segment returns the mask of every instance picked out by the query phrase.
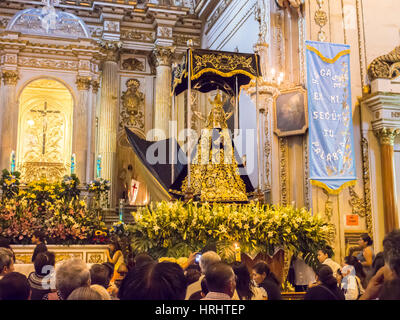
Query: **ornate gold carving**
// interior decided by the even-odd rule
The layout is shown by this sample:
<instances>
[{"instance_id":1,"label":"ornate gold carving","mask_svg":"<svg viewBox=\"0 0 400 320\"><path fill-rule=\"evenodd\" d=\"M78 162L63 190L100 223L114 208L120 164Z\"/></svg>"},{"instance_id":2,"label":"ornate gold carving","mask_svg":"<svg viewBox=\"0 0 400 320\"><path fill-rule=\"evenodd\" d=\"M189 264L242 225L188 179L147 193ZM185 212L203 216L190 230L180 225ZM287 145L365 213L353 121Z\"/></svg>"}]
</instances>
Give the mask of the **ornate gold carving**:
<instances>
[{"instance_id":1,"label":"ornate gold carving","mask_svg":"<svg viewBox=\"0 0 400 320\"><path fill-rule=\"evenodd\" d=\"M272 145L271 141L272 137L270 127L270 108L272 104L272 99L267 99L267 107L266 105L264 116L265 114L265 146L264 144L265 159L262 160L266 162L265 171L265 190L268 190L267 191L271 189L271 180L270 173L271 157Z\"/></svg>"},{"instance_id":2,"label":"ornate gold carving","mask_svg":"<svg viewBox=\"0 0 400 320\"><path fill-rule=\"evenodd\" d=\"M15 256L16 261L14 262L17 264L31 264L32 262L32 253L16 253Z\"/></svg>"},{"instance_id":3,"label":"ornate gold carving","mask_svg":"<svg viewBox=\"0 0 400 320\"><path fill-rule=\"evenodd\" d=\"M315 23L320 27L320 30L318 34L318 40L321 41L325 41L326 39L326 35L324 31L323 32L323 27L327 24L328 20L328 18L327 14L322 8L324 1L322 0L316 0L319 7L319 9L315 12L314 19Z\"/></svg>"},{"instance_id":4,"label":"ornate gold carving","mask_svg":"<svg viewBox=\"0 0 400 320\"><path fill-rule=\"evenodd\" d=\"M394 141L397 136L400 135L400 129L386 128L382 128L380 129L374 130L374 133L379 140L381 145L382 144L385 145L389 145L393 146L394 145Z\"/></svg>"},{"instance_id":5,"label":"ornate gold carving","mask_svg":"<svg viewBox=\"0 0 400 320\"><path fill-rule=\"evenodd\" d=\"M4 84L7 85L16 85L19 79L19 76L17 71L6 70L2 72L2 76Z\"/></svg>"},{"instance_id":6,"label":"ornate gold carving","mask_svg":"<svg viewBox=\"0 0 400 320\"><path fill-rule=\"evenodd\" d=\"M69 167L62 163L57 163L35 162L25 162L21 165L21 169L20 169L24 182L27 183L34 181L37 181L41 179L45 179L51 182L56 182L63 178L68 172Z\"/></svg>"},{"instance_id":7,"label":"ornate gold carving","mask_svg":"<svg viewBox=\"0 0 400 320\"><path fill-rule=\"evenodd\" d=\"M210 64L217 70L223 70L224 72L228 71L232 71L241 68L248 69L252 74L256 73L252 65L253 61L253 57L247 58L243 56L224 54L202 54L204 55L199 55L195 57L193 72L195 74L204 67Z\"/></svg>"},{"instance_id":8,"label":"ornate gold carving","mask_svg":"<svg viewBox=\"0 0 400 320\"><path fill-rule=\"evenodd\" d=\"M247 201L246 187L239 174L238 166L234 154L234 150L229 130L227 128L226 119L226 115L223 109L224 102L218 92L214 101L210 101L213 106L208 116L207 123L207 130L202 130L202 134L197 148L197 152L191 165L191 188L194 195L200 196L200 201L220 202ZM217 142L212 140L213 129L220 129L220 136ZM182 184L182 192L186 193L188 190L188 179L186 177ZM213 142L213 148L210 147Z\"/></svg>"},{"instance_id":9,"label":"ornate gold carving","mask_svg":"<svg viewBox=\"0 0 400 320\"><path fill-rule=\"evenodd\" d=\"M365 41L365 31L363 27L361 19L362 13L362 7L361 9L362 4L360 0L356 0L356 10L357 18L358 40L358 45L360 61L360 67L361 81L363 90L363 94L364 93L368 94L370 92L365 92L365 89L369 87L367 85L366 82L366 77L365 75L367 67ZM364 41L364 50L362 50L363 44ZM363 32L363 39L361 33L361 32Z\"/></svg>"},{"instance_id":10,"label":"ornate gold carving","mask_svg":"<svg viewBox=\"0 0 400 320\"><path fill-rule=\"evenodd\" d=\"M173 36L174 42L175 45L187 47L187 41L189 40L193 40L193 47L200 47L201 45L201 40L198 36L192 35L181 34L177 34Z\"/></svg>"},{"instance_id":11,"label":"ornate gold carving","mask_svg":"<svg viewBox=\"0 0 400 320\"><path fill-rule=\"evenodd\" d=\"M134 29L132 30L122 30L121 33L121 39L148 42L154 42L155 40L155 33L153 32L148 32L141 30Z\"/></svg>"},{"instance_id":12,"label":"ornate gold carving","mask_svg":"<svg viewBox=\"0 0 400 320\"><path fill-rule=\"evenodd\" d=\"M106 61L110 61L117 62L119 58L120 50L122 47L122 42L118 41L105 41L101 40L99 43L100 47L102 48L102 52L106 55L105 59Z\"/></svg>"},{"instance_id":13,"label":"ornate gold carving","mask_svg":"<svg viewBox=\"0 0 400 320\"><path fill-rule=\"evenodd\" d=\"M100 84L98 80L93 80L91 81L92 89L93 93L97 94L98 90L100 86Z\"/></svg>"},{"instance_id":14,"label":"ornate gold carving","mask_svg":"<svg viewBox=\"0 0 400 320\"><path fill-rule=\"evenodd\" d=\"M369 160L369 149L368 140L362 136L361 141L362 160L363 180L363 186L364 198L360 198L355 191L353 187L349 187L350 198L349 203L351 205L353 214L357 214L361 217L366 219L366 225L369 234L372 234L373 228L372 218L371 199L370 179Z\"/></svg>"},{"instance_id":15,"label":"ornate gold carving","mask_svg":"<svg viewBox=\"0 0 400 320\"><path fill-rule=\"evenodd\" d=\"M66 120L59 106L52 103L48 109L47 102L42 104L32 106L24 112L25 117L22 123L23 133L21 137L22 152L22 165L19 165L24 181L38 180L42 177L52 181L60 179L68 172L64 161L65 157L64 153L65 149L65 133ZM52 81L44 80L40 82L45 84ZM55 86L61 85L55 82Z\"/></svg>"},{"instance_id":16,"label":"ornate gold carving","mask_svg":"<svg viewBox=\"0 0 400 320\"><path fill-rule=\"evenodd\" d=\"M368 69L368 76L371 81L375 79L381 78L386 79L392 79L400 76L400 45L388 54L379 57L373 60L370 65Z\"/></svg>"},{"instance_id":17,"label":"ornate gold carving","mask_svg":"<svg viewBox=\"0 0 400 320\"><path fill-rule=\"evenodd\" d=\"M94 26L88 26L89 32L91 36L91 37L96 38L101 38L103 30L103 28L102 27Z\"/></svg>"},{"instance_id":18,"label":"ornate gold carving","mask_svg":"<svg viewBox=\"0 0 400 320\"><path fill-rule=\"evenodd\" d=\"M120 127L122 128L125 126L130 127L134 127L139 129L144 130L144 113L145 97L143 93L139 91L140 84L139 80L135 79L129 79L126 83L127 89L122 95L121 99L123 108L122 107L121 116Z\"/></svg>"},{"instance_id":19,"label":"ornate gold carving","mask_svg":"<svg viewBox=\"0 0 400 320\"><path fill-rule=\"evenodd\" d=\"M24 57L19 57L18 60L18 65L21 66L27 67L44 68L52 69L73 70L77 70L78 68L78 61L59 60L55 59L40 58Z\"/></svg>"},{"instance_id":20,"label":"ornate gold carving","mask_svg":"<svg viewBox=\"0 0 400 320\"><path fill-rule=\"evenodd\" d=\"M306 208L310 208L310 190L309 171L309 164L308 141L308 137L306 134L304 137L304 204Z\"/></svg>"},{"instance_id":21,"label":"ornate gold carving","mask_svg":"<svg viewBox=\"0 0 400 320\"><path fill-rule=\"evenodd\" d=\"M9 18L5 18L1 17L0 20L0 29L5 29L7 26L10 19Z\"/></svg>"},{"instance_id":22,"label":"ornate gold carving","mask_svg":"<svg viewBox=\"0 0 400 320\"><path fill-rule=\"evenodd\" d=\"M159 26L157 29L157 37L166 38L171 38L172 36L172 29L171 27L163 26Z\"/></svg>"},{"instance_id":23,"label":"ornate gold carving","mask_svg":"<svg viewBox=\"0 0 400 320\"><path fill-rule=\"evenodd\" d=\"M145 66L143 62L133 57L132 58L124 59L122 63L122 66L124 70L137 71L145 71Z\"/></svg>"},{"instance_id":24,"label":"ornate gold carving","mask_svg":"<svg viewBox=\"0 0 400 320\"><path fill-rule=\"evenodd\" d=\"M333 203L331 199L330 201L330 194L324 189L322 189L324 193L327 197L327 199L325 203L325 216L328 221L332 221L331 220L333 213Z\"/></svg>"},{"instance_id":25,"label":"ornate gold carving","mask_svg":"<svg viewBox=\"0 0 400 320\"><path fill-rule=\"evenodd\" d=\"M107 261L105 261L104 253L87 253L87 258L86 263L99 264Z\"/></svg>"},{"instance_id":26,"label":"ornate gold carving","mask_svg":"<svg viewBox=\"0 0 400 320\"><path fill-rule=\"evenodd\" d=\"M314 19L317 25L318 25L322 28L323 27L327 24L328 18L327 13L325 11L321 10L317 10L315 13L315 15Z\"/></svg>"},{"instance_id":27,"label":"ornate gold carving","mask_svg":"<svg viewBox=\"0 0 400 320\"><path fill-rule=\"evenodd\" d=\"M284 206L288 205L288 193L287 186L288 180L287 182L288 176L287 170L288 152L288 142L286 137L279 137L280 162L280 200L281 198L280 204Z\"/></svg>"},{"instance_id":28,"label":"ornate gold carving","mask_svg":"<svg viewBox=\"0 0 400 320\"><path fill-rule=\"evenodd\" d=\"M76 85L77 83L78 90L89 90L92 82L90 77L82 76L78 76L76 80Z\"/></svg>"},{"instance_id":29,"label":"ornate gold carving","mask_svg":"<svg viewBox=\"0 0 400 320\"><path fill-rule=\"evenodd\" d=\"M156 45L155 49L153 50L153 54L156 59L155 58L156 67L161 66L171 66L172 59L175 52L175 47L171 46L168 47L164 46L160 46Z\"/></svg>"},{"instance_id":30,"label":"ornate gold carving","mask_svg":"<svg viewBox=\"0 0 400 320\"><path fill-rule=\"evenodd\" d=\"M83 259L83 253L79 252L80 253L72 252L63 252L57 253L56 251L55 257L56 263L62 261L67 260L73 258L78 258Z\"/></svg>"}]
</instances>

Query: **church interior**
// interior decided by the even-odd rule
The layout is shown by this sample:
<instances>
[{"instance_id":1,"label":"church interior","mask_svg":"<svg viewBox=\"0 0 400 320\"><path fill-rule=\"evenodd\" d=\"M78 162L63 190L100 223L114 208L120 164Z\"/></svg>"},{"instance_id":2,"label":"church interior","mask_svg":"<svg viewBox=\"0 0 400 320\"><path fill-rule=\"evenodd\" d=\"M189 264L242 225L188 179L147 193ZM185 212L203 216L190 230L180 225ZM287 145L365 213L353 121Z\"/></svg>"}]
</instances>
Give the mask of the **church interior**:
<instances>
[{"instance_id":1,"label":"church interior","mask_svg":"<svg viewBox=\"0 0 400 320\"><path fill-rule=\"evenodd\" d=\"M56 182L73 173L79 180L80 197L90 196L90 186L107 181L107 194L99 205L102 218L107 227L119 221L129 223L135 220L135 213L154 202L195 201L202 203L259 203L270 206L304 208L333 226L332 248L339 263L365 232L373 239L375 252L382 251L382 241L387 233L399 228L400 170L400 24L397 14L398 1L348 0L101 0L6 0L0 3L0 168L20 172L20 188L39 181ZM348 124L347 158L353 171L345 175L346 164L340 162L342 178L336 187L326 185L337 168L325 167L316 174L313 136L328 137L334 133L313 128L315 119L328 116L316 110L322 97L313 91L313 84L322 85L336 66L345 77L331 89L346 93L340 124ZM217 148L218 155L230 159L228 164L211 166L201 164L201 158L214 159L208 143ZM317 78L311 66L318 57L329 67L317 70ZM87 247L85 254L94 256L94 248ZM321 178L324 169L328 172L327 181ZM336 96L327 94L333 104ZM344 49L337 56L339 43Z\"/></svg>"}]
</instances>

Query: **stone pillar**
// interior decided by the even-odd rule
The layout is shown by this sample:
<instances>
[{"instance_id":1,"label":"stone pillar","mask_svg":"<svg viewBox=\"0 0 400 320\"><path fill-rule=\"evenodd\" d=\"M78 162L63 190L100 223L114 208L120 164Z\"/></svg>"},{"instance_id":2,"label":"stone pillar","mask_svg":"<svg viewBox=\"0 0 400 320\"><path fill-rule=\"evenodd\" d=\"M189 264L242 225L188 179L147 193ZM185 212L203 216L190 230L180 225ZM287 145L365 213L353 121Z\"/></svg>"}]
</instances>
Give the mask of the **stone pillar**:
<instances>
[{"instance_id":1,"label":"stone pillar","mask_svg":"<svg viewBox=\"0 0 400 320\"><path fill-rule=\"evenodd\" d=\"M156 70L155 97L154 120L154 129L162 130L165 134L165 138L169 138L169 121L171 118L171 67L172 59L175 49L174 47L156 46L153 52L156 59ZM156 134L155 139L158 140L163 139L163 136Z\"/></svg>"},{"instance_id":2,"label":"stone pillar","mask_svg":"<svg viewBox=\"0 0 400 320\"><path fill-rule=\"evenodd\" d=\"M380 141L381 159L382 181L383 192L384 210L385 232L386 233L390 232L395 229L398 229L399 225L398 220L398 214L396 186L394 155L394 140L397 135L400 135L400 129L383 128L373 131Z\"/></svg>"},{"instance_id":3,"label":"stone pillar","mask_svg":"<svg viewBox=\"0 0 400 320\"><path fill-rule=\"evenodd\" d=\"M78 102L74 109L73 136L73 142L72 151L76 156L76 168L75 172L79 179L82 185L87 183L86 171L87 167L88 145L88 114L90 111L90 87L91 81L90 77L78 76L76 82L79 91L78 98Z\"/></svg>"},{"instance_id":4,"label":"stone pillar","mask_svg":"<svg viewBox=\"0 0 400 320\"><path fill-rule=\"evenodd\" d=\"M99 138L99 153L102 158L101 162L102 168L102 178L110 181L111 184L110 197L109 196L111 206L115 205L114 197L115 191L115 175L117 137L119 105L118 104L119 81L118 74L118 66L117 62L119 53L120 43L112 42L106 42L104 46L107 57L103 63L102 72L100 104L99 131L98 140Z\"/></svg>"},{"instance_id":5,"label":"stone pillar","mask_svg":"<svg viewBox=\"0 0 400 320\"><path fill-rule=\"evenodd\" d=\"M99 80L94 80L91 82L92 86L92 98L91 102L89 115L88 120L88 130L89 134L88 141L89 142L88 147L87 165L86 174L86 180L90 182L90 181L94 179L95 175L95 164L96 158L95 160L96 150L96 114L97 96L99 88Z\"/></svg>"},{"instance_id":6,"label":"stone pillar","mask_svg":"<svg viewBox=\"0 0 400 320\"><path fill-rule=\"evenodd\" d=\"M2 117L1 118L2 123L1 128L0 153L1 164L0 170L5 169L10 170L10 155L12 150L17 151L18 123L19 108L16 102L16 87L19 77L17 71L6 70L2 72L2 76L4 85L2 89L2 100L3 109L1 113Z\"/></svg>"}]
</instances>

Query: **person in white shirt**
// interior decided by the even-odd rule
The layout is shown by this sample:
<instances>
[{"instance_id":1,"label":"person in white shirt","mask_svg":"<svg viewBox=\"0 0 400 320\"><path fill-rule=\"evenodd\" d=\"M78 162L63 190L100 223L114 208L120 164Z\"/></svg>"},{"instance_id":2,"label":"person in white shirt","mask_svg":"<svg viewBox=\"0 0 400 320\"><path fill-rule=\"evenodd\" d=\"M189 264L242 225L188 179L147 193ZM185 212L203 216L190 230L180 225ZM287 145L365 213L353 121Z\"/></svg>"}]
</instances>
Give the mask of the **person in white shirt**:
<instances>
[{"instance_id":1,"label":"person in white shirt","mask_svg":"<svg viewBox=\"0 0 400 320\"><path fill-rule=\"evenodd\" d=\"M355 269L354 266L346 264L341 270L342 275L343 277L341 283L341 287L343 290L345 295L345 299L348 300L357 300L364 292L364 291L360 282L360 281L356 275Z\"/></svg>"},{"instance_id":2,"label":"person in white shirt","mask_svg":"<svg viewBox=\"0 0 400 320\"><path fill-rule=\"evenodd\" d=\"M213 251L208 251L204 253L203 253L200 258L199 264L202 274L199 279L195 282L189 285L187 289L185 300L188 300L192 294L196 292L201 291L201 282L204 277L208 267L209 266L217 262L220 262L221 260L220 256L215 252Z\"/></svg>"},{"instance_id":3,"label":"person in white shirt","mask_svg":"<svg viewBox=\"0 0 400 320\"><path fill-rule=\"evenodd\" d=\"M320 263L323 264L327 265L331 268L333 272L333 276L336 278L338 269L341 269L341 267L338 263L333 260L332 259L333 253L334 255L333 250L330 246L325 246L327 247L321 248L318 252L318 253L317 257Z\"/></svg>"}]
</instances>

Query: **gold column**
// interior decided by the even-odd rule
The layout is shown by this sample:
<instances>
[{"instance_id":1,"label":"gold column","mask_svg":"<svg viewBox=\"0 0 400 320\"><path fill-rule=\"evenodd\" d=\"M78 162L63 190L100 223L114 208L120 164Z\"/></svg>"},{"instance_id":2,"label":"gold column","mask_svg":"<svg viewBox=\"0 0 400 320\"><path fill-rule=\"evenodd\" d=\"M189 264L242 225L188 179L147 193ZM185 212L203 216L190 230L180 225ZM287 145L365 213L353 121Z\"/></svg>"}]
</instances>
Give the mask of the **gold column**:
<instances>
[{"instance_id":1,"label":"gold column","mask_svg":"<svg viewBox=\"0 0 400 320\"><path fill-rule=\"evenodd\" d=\"M99 139L98 151L101 156L102 178L110 181L111 185L110 196L110 205L114 205L115 181L116 148L117 140L118 118L118 113L119 109L118 100L119 81L118 74L118 66L117 62L119 57L120 42L104 42L103 47L107 56L104 62L103 61L102 73L100 104L99 131L98 139Z\"/></svg>"},{"instance_id":2,"label":"gold column","mask_svg":"<svg viewBox=\"0 0 400 320\"><path fill-rule=\"evenodd\" d=\"M155 88L156 86L155 102L154 125L154 129L162 130L167 138L169 137L169 121L171 118L171 65L172 60L175 49L174 47L166 47L157 45L154 50L153 53L156 59L156 81ZM163 138L162 136L156 134L155 139L159 140Z\"/></svg>"},{"instance_id":3,"label":"gold column","mask_svg":"<svg viewBox=\"0 0 400 320\"><path fill-rule=\"evenodd\" d=\"M73 142L72 153L75 153L76 157L76 173L82 184L87 184L87 179L86 172L87 168L88 146L88 116L90 105L90 93L91 79L90 77L78 76L76 82L79 91L78 102L74 109Z\"/></svg>"},{"instance_id":4,"label":"gold column","mask_svg":"<svg viewBox=\"0 0 400 320\"><path fill-rule=\"evenodd\" d=\"M17 146L18 126L18 119L19 109L16 103L16 87L19 77L17 71L11 71L7 70L2 72L2 76L4 85L3 90L3 102L2 119L0 148L1 170L5 168L10 170L10 155L12 150L16 151Z\"/></svg>"},{"instance_id":5,"label":"gold column","mask_svg":"<svg viewBox=\"0 0 400 320\"><path fill-rule=\"evenodd\" d=\"M390 232L395 229L398 229L398 215L397 198L395 178L394 148L394 140L396 136L400 134L400 129L382 128L374 131L380 142L381 158L382 181L383 189L384 212L385 230L386 233Z\"/></svg>"}]
</instances>

